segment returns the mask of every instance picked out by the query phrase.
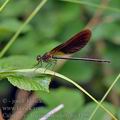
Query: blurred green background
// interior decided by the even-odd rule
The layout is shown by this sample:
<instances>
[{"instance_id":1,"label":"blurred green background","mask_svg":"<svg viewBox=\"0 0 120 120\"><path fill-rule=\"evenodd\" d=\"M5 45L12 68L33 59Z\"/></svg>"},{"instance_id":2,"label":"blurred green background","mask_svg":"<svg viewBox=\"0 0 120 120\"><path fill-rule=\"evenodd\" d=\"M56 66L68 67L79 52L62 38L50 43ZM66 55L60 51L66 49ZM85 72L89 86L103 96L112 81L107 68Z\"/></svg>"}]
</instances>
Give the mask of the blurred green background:
<instances>
[{"instance_id":1,"label":"blurred green background","mask_svg":"<svg viewBox=\"0 0 120 120\"><path fill-rule=\"evenodd\" d=\"M102 1L93 0L89 1L85 0L87 2L97 4L98 6L97 8L84 4L76 4L62 1L58 0L49 0L45 5L32 20L22 31L17 39L4 56L0 61L2 61L0 68L2 71L2 65L6 65L8 67L10 62L11 65L13 63L20 68L31 68L36 62L36 56L39 54L43 54L48 51L67 40L72 36L86 27L86 26L94 16L101 2ZM73 55L78 57L82 56L87 57L97 57L106 59L111 60L111 64L101 64L88 62L78 61L68 61L63 64L57 68L57 72L58 72L70 78L75 81L81 85L94 96L99 100L101 99L105 92L118 75L120 71L120 10L117 12L113 10L105 9L99 17L98 23L92 26L92 36L90 42L80 51ZM40 1L36 0L11 0L0 14L0 50L2 50L11 38L28 17L36 7ZM107 102L112 103L112 108L119 104L120 105L119 95L120 93L120 84L119 80L115 86L114 85L113 92L107 97ZM6 81L0 81L0 91L1 101L6 96L11 99L11 95L15 88ZM73 86L61 80L54 78L50 86L52 88L66 87L70 89L74 91ZM120 0L112 0L108 2L108 7L120 9ZM81 107L81 103L84 107L90 100L88 97L81 94L82 97L80 99L85 102L80 103L78 102ZM64 94L63 97L65 97L67 93L65 88L61 88L61 90ZM3 5L4 0L0 1L0 5ZM69 96L72 102L72 92ZM54 92L58 93L56 89L50 92ZM114 99L111 99L114 93L115 95ZM76 96L76 103L79 97ZM82 116L86 108L87 111L87 105L85 109L83 106L84 110ZM70 103L71 107L67 109L73 108ZM116 104L116 98L118 101ZM29 120L31 118L25 118ZM79 92L77 90L76 94ZM76 110L70 111L72 112Z\"/></svg>"}]
</instances>

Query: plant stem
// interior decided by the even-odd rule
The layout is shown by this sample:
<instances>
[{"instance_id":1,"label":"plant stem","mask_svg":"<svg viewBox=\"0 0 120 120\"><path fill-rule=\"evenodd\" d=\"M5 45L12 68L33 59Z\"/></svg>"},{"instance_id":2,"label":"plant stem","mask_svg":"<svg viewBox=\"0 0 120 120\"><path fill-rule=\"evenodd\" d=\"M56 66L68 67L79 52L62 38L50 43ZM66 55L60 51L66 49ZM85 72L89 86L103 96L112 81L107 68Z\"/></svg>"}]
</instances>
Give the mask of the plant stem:
<instances>
[{"instance_id":1,"label":"plant stem","mask_svg":"<svg viewBox=\"0 0 120 120\"><path fill-rule=\"evenodd\" d=\"M59 105L53 109L41 118L38 120L46 120L54 114L58 112L65 107L63 106L65 105L61 104Z\"/></svg>"},{"instance_id":2,"label":"plant stem","mask_svg":"<svg viewBox=\"0 0 120 120\"><path fill-rule=\"evenodd\" d=\"M89 119L90 120L92 120L93 117L96 112L101 104L105 99L106 97L109 93L113 87L119 79L120 77L120 73L111 85L101 100L94 110Z\"/></svg>"},{"instance_id":3,"label":"plant stem","mask_svg":"<svg viewBox=\"0 0 120 120\"><path fill-rule=\"evenodd\" d=\"M6 0L0 8L0 12L3 10L10 0Z\"/></svg>"},{"instance_id":4,"label":"plant stem","mask_svg":"<svg viewBox=\"0 0 120 120\"><path fill-rule=\"evenodd\" d=\"M19 35L23 29L31 20L38 12L44 5L47 1L48 0L41 0L43 1L39 3L39 4L31 14L26 20L23 24L23 26L22 24L18 30L10 40L7 44L2 50L0 53L0 58L3 56L10 47L15 41L16 39Z\"/></svg>"},{"instance_id":5,"label":"plant stem","mask_svg":"<svg viewBox=\"0 0 120 120\"><path fill-rule=\"evenodd\" d=\"M117 118L107 109L101 104L91 95L84 89L79 85L72 80L68 78L67 77L55 72L41 68L36 69L38 70L34 69L29 69L15 70L11 71L14 72L25 72L23 73L27 72L25 73L29 72L33 72L32 71L37 73L40 74L46 74L58 77L63 79L73 84L74 85L80 90L88 96L96 103L102 108L115 120L117 120Z\"/></svg>"},{"instance_id":6,"label":"plant stem","mask_svg":"<svg viewBox=\"0 0 120 120\"><path fill-rule=\"evenodd\" d=\"M75 3L86 5L87 5L98 8L105 9L117 12L120 12L120 9L112 7L107 7L109 6L106 7L105 5L99 6L99 3L98 5L94 3L81 0L77 1L79 0L73 0L75 1L71 0L60 0L63 1Z\"/></svg>"}]
</instances>

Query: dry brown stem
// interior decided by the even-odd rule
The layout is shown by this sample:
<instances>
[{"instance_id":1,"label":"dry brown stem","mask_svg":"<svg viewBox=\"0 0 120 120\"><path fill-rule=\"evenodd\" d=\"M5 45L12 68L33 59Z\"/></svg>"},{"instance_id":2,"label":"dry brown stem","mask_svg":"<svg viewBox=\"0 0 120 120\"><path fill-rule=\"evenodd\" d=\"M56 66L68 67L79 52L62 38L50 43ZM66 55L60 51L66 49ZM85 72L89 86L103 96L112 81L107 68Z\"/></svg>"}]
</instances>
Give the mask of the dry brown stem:
<instances>
[{"instance_id":1,"label":"dry brown stem","mask_svg":"<svg viewBox=\"0 0 120 120\"><path fill-rule=\"evenodd\" d=\"M30 97L28 97L27 101L18 108L17 108L16 112L15 112L11 115L10 120L22 120L26 113L30 110L31 110L32 106L34 106L38 101L38 99L36 95L35 94L34 92L33 95L32 93Z\"/></svg>"}]
</instances>

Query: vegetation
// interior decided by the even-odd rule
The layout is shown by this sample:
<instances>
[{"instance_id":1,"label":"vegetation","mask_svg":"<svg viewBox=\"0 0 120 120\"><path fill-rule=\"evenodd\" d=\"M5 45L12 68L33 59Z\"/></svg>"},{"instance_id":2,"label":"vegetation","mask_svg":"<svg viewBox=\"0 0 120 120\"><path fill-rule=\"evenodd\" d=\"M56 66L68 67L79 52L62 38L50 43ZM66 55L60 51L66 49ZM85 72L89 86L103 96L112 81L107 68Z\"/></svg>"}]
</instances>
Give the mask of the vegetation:
<instances>
[{"instance_id":1,"label":"vegetation","mask_svg":"<svg viewBox=\"0 0 120 120\"><path fill-rule=\"evenodd\" d=\"M120 119L120 82L118 81L120 77L120 21L120 1L118 0L113 1L103 0L99 1L95 0L54 0L2 0L0 3L0 102L0 120L6 119L15 120L43 120L48 117L51 120L95 120L115 120ZM33 66L37 63L36 58L37 55L41 55L67 40L71 37L85 28L89 28L92 32L92 36L88 44L81 50L72 56L81 57L102 58L110 60L110 64L90 62L80 61L69 61L59 60L53 70L48 70L45 68L46 64L44 63L41 69L39 64L37 69Z\"/></svg>"}]
</instances>

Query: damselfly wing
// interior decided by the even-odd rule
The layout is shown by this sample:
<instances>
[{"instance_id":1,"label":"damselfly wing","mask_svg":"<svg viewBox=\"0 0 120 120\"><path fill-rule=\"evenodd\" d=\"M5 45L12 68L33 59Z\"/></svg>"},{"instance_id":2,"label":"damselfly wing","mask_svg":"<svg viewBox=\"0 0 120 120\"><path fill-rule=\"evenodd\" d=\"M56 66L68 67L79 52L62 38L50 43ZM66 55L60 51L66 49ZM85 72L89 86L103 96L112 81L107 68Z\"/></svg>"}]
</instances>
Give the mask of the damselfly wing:
<instances>
[{"instance_id":1,"label":"damselfly wing","mask_svg":"<svg viewBox=\"0 0 120 120\"><path fill-rule=\"evenodd\" d=\"M47 62L53 59L62 59L77 60L91 61L98 62L108 62L108 63L111 61L107 60L100 59L86 58L80 58L68 57L64 57L64 55L69 54L75 53L76 52L83 48L88 42L90 40L91 34L91 30L87 29L85 30L84 30L78 33L71 38L67 41L59 45L50 51L46 53L42 56L38 55L37 58L38 63L42 61L45 62Z\"/></svg>"}]
</instances>

